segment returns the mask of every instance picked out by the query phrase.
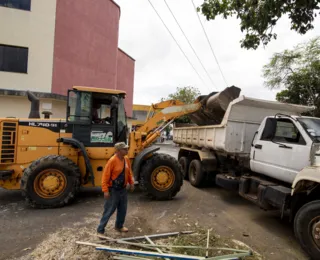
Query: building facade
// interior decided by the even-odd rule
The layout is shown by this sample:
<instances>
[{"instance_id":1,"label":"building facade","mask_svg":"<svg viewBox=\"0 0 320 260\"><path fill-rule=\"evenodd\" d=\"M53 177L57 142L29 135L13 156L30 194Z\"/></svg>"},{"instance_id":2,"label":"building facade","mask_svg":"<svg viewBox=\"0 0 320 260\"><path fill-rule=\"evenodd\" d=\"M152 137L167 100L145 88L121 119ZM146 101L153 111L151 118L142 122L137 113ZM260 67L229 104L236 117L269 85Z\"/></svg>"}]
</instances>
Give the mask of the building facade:
<instances>
[{"instance_id":1,"label":"building facade","mask_svg":"<svg viewBox=\"0 0 320 260\"><path fill-rule=\"evenodd\" d=\"M116 3L110 0L0 0L0 117L28 117L30 104L26 97L26 91L31 89L40 99L40 109L52 112L52 118L64 118L66 113L66 92L74 86L85 86L123 90L127 92L126 101L126 108L127 116L132 117L132 108L134 81L134 72L135 60L118 47L120 8Z\"/></svg>"}]
</instances>

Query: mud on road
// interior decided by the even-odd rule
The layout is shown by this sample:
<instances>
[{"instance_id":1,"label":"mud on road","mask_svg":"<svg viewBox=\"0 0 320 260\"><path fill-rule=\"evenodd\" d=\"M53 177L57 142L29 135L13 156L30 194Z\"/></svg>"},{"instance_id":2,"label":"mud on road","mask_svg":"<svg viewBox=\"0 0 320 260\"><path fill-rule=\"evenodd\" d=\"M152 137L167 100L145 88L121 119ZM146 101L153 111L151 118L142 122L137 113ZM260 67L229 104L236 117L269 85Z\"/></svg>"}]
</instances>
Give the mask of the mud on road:
<instances>
[{"instance_id":1,"label":"mud on road","mask_svg":"<svg viewBox=\"0 0 320 260\"><path fill-rule=\"evenodd\" d=\"M235 194L211 185L198 189L191 186L188 182L184 182L181 192L171 201L151 201L138 191L129 194L129 204L126 225L130 231L129 236L165 232L188 230L199 227L206 229L211 227L213 233L225 238L240 240L262 255L264 259L300 260L308 259L295 239L291 225L287 219L281 220L278 212L266 212ZM29 208L23 200L19 191L12 191L0 190L0 259L12 259L19 258L23 259L39 245L55 234L63 233L65 229L71 231L76 236L80 227L95 233L103 207L103 197L99 188L83 189L77 200L73 204L63 208L40 210ZM178 149L171 145L161 145L161 151L176 156ZM113 216L108 226L109 236L115 235L112 230Z\"/></svg>"}]
</instances>

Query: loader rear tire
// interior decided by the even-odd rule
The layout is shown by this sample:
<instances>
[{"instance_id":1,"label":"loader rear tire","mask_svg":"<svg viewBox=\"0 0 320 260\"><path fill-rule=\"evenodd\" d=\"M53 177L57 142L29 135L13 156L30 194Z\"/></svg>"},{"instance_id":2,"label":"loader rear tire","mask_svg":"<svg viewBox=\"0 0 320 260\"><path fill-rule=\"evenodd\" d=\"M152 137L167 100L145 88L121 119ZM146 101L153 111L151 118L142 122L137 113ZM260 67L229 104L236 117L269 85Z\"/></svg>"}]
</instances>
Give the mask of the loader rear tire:
<instances>
[{"instance_id":1,"label":"loader rear tire","mask_svg":"<svg viewBox=\"0 0 320 260\"><path fill-rule=\"evenodd\" d=\"M155 153L151 158L147 160L142 169L141 174L148 196L156 200L169 200L176 196L176 195L180 190L183 183L183 177L182 168L178 161L173 157L169 155L165 154L159 154Z\"/></svg>"},{"instance_id":2,"label":"loader rear tire","mask_svg":"<svg viewBox=\"0 0 320 260\"><path fill-rule=\"evenodd\" d=\"M187 180L189 179L188 172L190 161L187 157L183 156L179 159L179 162L181 165L184 179Z\"/></svg>"},{"instance_id":3,"label":"loader rear tire","mask_svg":"<svg viewBox=\"0 0 320 260\"><path fill-rule=\"evenodd\" d=\"M81 174L77 165L67 157L55 155L49 155L36 160L25 170L21 180L21 188L23 196L29 205L34 208L53 208L62 207L72 202L80 189L80 178Z\"/></svg>"}]
</instances>

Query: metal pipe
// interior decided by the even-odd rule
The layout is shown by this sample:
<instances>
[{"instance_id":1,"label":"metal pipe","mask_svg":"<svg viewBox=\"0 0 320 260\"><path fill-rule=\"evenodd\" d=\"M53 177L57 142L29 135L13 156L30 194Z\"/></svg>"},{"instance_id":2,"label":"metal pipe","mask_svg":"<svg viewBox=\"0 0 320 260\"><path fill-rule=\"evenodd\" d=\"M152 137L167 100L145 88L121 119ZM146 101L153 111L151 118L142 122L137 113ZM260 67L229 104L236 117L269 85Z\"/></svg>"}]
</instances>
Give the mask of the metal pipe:
<instances>
[{"instance_id":1,"label":"metal pipe","mask_svg":"<svg viewBox=\"0 0 320 260\"><path fill-rule=\"evenodd\" d=\"M147 236L145 236L146 240L152 245L155 245L151 239ZM155 249L161 254L165 254L158 248ZM164 259L169 260L169 258L166 258Z\"/></svg>"},{"instance_id":2,"label":"metal pipe","mask_svg":"<svg viewBox=\"0 0 320 260\"><path fill-rule=\"evenodd\" d=\"M208 257L209 249L208 251L209 245L209 240L210 234L209 236L210 231L208 228L207 241L207 245L206 258L208 258Z\"/></svg>"},{"instance_id":3,"label":"metal pipe","mask_svg":"<svg viewBox=\"0 0 320 260\"><path fill-rule=\"evenodd\" d=\"M187 234L191 234L195 232L191 231L183 231L181 232L176 232L166 233L158 234L148 235L149 238L157 238L169 236L182 235ZM138 240L145 239L145 236L136 236L138 237L133 237L118 239L123 241Z\"/></svg>"},{"instance_id":4,"label":"metal pipe","mask_svg":"<svg viewBox=\"0 0 320 260\"><path fill-rule=\"evenodd\" d=\"M101 247L96 247L96 250L103 250L109 252L124 254L131 255L133 254L141 256L157 257L162 258L178 259L183 260L195 260L204 259L203 257L186 255L176 254L163 254L152 252L136 250L125 249L106 247L108 246L105 246Z\"/></svg>"}]
</instances>

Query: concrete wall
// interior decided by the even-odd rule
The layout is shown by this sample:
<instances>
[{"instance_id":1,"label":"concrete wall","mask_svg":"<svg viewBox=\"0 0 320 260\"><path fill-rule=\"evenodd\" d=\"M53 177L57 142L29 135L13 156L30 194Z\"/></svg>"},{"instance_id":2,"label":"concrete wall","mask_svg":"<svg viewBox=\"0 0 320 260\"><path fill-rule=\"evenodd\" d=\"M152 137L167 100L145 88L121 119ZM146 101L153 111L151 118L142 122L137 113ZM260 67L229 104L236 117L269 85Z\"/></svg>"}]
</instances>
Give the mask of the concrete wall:
<instances>
[{"instance_id":1,"label":"concrete wall","mask_svg":"<svg viewBox=\"0 0 320 260\"><path fill-rule=\"evenodd\" d=\"M0 118L10 117L23 118L28 118L30 110L30 103L27 97L4 96L0 96L0 102L1 106L0 113ZM52 108L51 112L54 114L50 118L58 118L65 119L66 115L66 101L60 101L48 99L40 99L40 115L42 119L45 116L41 114L44 109L43 108L44 104L50 104L51 102Z\"/></svg>"},{"instance_id":2,"label":"concrete wall","mask_svg":"<svg viewBox=\"0 0 320 260\"><path fill-rule=\"evenodd\" d=\"M88 86L115 89L116 85L118 36L120 9L113 1L107 0L57 0L55 39L54 46L54 62L52 88L52 93L66 95L68 89L75 85L80 86Z\"/></svg>"},{"instance_id":3,"label":"concrete wall","mask_svg":"<svg viewBox=\"0 0 320 260\"><path fill-rule=\"evenodd\" d=\"M53 57L54 34L56 5L56 0L31 0L31 11L28 11L5 7L0 6L0 43L3 44L25 47L29 47L28 74L9 72L4 72L0 71L0 88L20 90L32 90L46 92L51 92Z\"/></svg>"},{"instance_id":4,"label":"concrete wall","mask_svg":"<svg viewBox=\"0 0 320 260\"><path fill-rule=\"evenodd\" d=\"M117 89L126 91L125 105L126 109L127 116L131 117L132 115L133 96L134 88L134 74L135 60L128 55L120 49L118 49L117 66L117 85L116 87Z\"/></svg>"}]
</instances>

